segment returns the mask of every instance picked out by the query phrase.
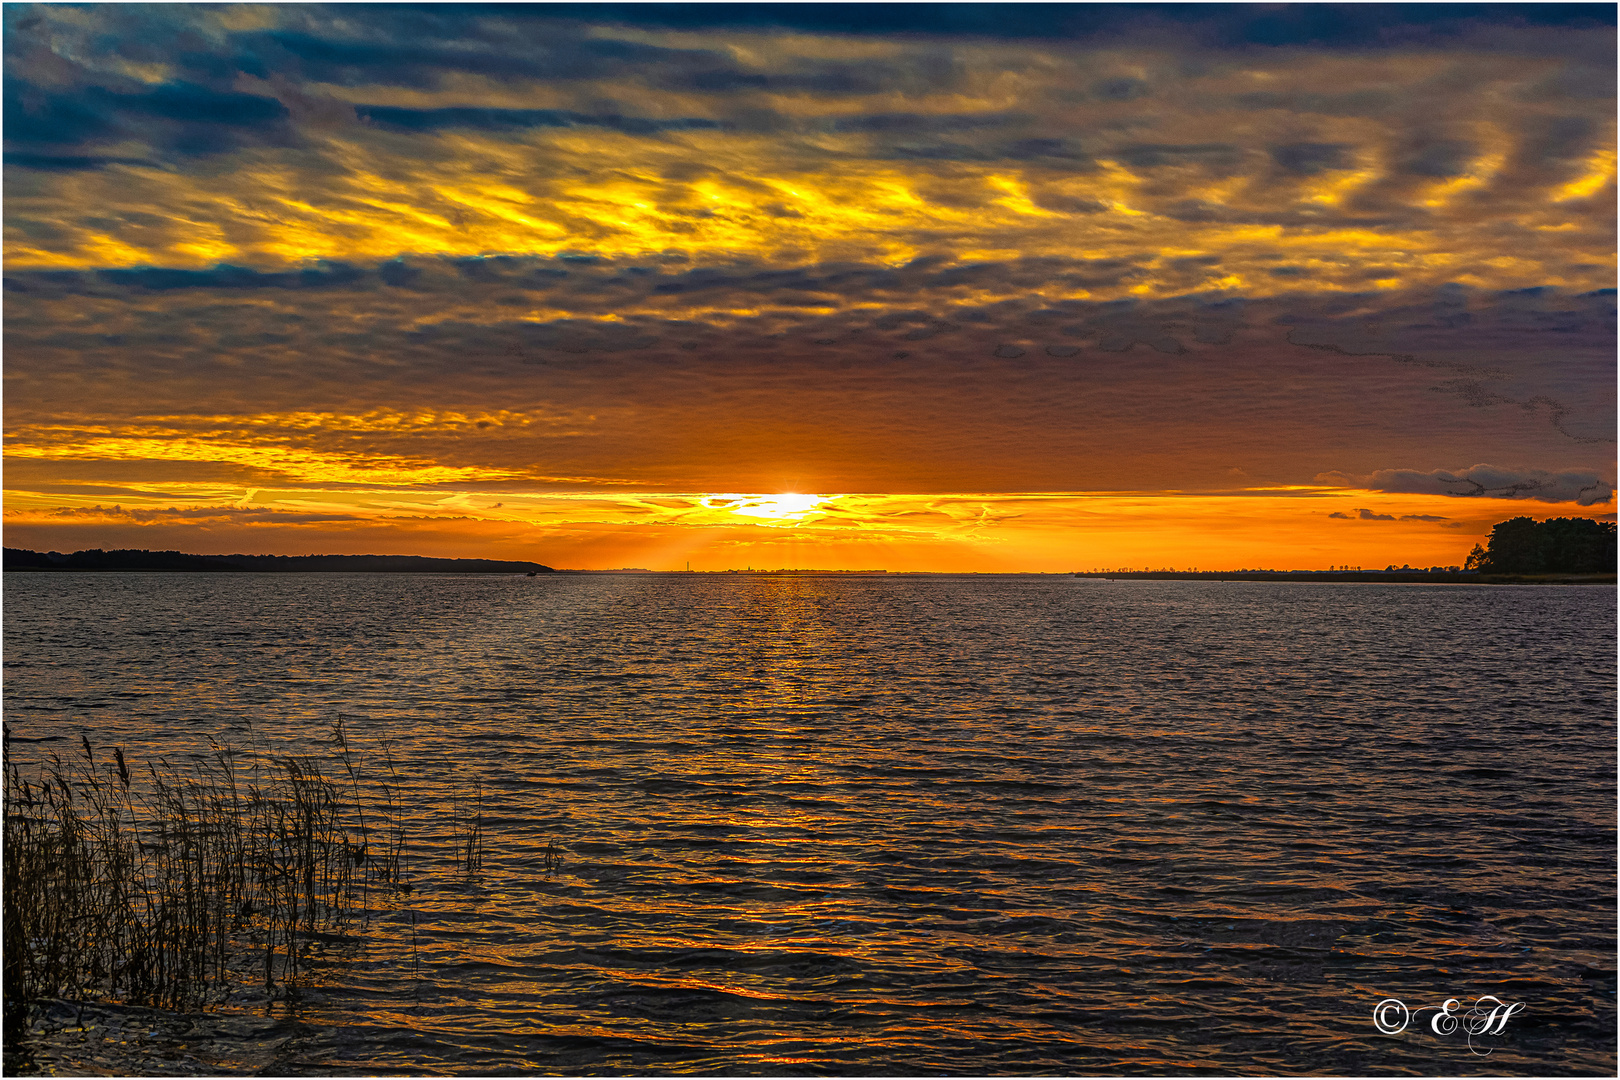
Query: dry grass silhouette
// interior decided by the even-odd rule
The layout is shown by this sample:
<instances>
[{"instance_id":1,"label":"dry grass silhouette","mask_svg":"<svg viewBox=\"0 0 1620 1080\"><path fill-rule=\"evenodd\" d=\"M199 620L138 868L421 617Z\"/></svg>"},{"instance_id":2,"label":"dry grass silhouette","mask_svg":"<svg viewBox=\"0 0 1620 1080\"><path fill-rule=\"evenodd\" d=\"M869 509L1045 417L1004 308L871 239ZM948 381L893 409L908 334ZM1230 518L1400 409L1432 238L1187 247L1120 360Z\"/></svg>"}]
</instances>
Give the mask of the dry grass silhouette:
<instances>
[{"instance_id":1,"label":"dry grass silhouette","mask_svg":"<svg viewBox=\"0 0 1620 1080\"><path fill-rule=\"evenodd\" d=\"M270 988L296 986L307 965L310 946L370 917L372 892L401 893L412 889L397 777L388 751L388 775L369 782L363 778L339 720L334 730L336 758L349 783L341 788L313 755L244 754L210 738L210 751L184 767L161 760L133 770L120 746L100 755L82 735L79 754L50 757L29 768L7 763L4 796L4 990L8 1011L31 999L104 997L163 1008L201 1007L224 997L250 977ZM466 859L482 858L481 792ZM366 785L379 797L382 818L367 815Z\"/></svg>"}]
</instances>

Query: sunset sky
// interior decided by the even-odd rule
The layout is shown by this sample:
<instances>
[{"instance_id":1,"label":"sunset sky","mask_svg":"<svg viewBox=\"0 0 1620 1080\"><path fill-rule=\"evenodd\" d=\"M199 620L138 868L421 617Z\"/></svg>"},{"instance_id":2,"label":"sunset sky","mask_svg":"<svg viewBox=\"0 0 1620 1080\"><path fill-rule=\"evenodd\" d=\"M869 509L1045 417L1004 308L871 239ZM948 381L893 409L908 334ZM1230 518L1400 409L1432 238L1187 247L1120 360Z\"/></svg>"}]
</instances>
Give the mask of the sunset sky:
<instances>
[{"instance_id":1,"label":"sunset sky","mask_svg":"<svg viewBox=\"0 0 1620 1080\"><path fill-rule=\"evenodd\" d=\"M43 549L136 547L206 553L384 553L526 559L566 568L1000 570L1458 565L1495 522L1517 515L1615 517L1615 6L799 5L11 6L5 19L5 545Z\"/></svg>"}]
</instances>

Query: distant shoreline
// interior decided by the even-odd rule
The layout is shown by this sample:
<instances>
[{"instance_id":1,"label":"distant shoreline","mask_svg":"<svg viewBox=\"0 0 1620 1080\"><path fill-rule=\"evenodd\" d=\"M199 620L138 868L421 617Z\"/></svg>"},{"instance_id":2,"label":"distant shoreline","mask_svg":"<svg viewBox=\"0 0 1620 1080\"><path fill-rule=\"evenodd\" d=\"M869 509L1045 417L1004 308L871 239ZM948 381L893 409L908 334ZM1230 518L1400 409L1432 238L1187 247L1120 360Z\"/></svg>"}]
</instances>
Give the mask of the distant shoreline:
<instances>
[{"instance_id":1,"label":"distant shoreline","mask_svg":"<svg viewBox=\"0 0 1620 1080\"><path fill-rule=\"evenodd\" d=\"M5 548L3 568L7 572L209 572L269 573L314 572L548 574L557 572L552 568L535 562L476 559L455 559L402 555L321 555L299 556L250 555L196 555L173 551L152 551L140 549L103 550L94 548L69 554Z\"/></svg>"},{"instance_id":2,"label":"distant shoreline","mask_svg":"<svg viewBox=\"0 0 1620 1080\"><path fill-rule=\"evenodd\" d=\"M1115 573L1101 572L1074 572L1074 577L1113 580L1211 580L1234 581L1279 581L1313 583L1408 583L1431 584L1554 584L1617 583L1616 573L1502 574L1455 571L1290 571L1258 570L1254 571L1211 571L1197 572L1151 571Z\"/></svg>"},{"instance_id":3,"label":"distant shoreline","mask_svg":"<svg viewBox=\"0 0 1620 1080\"><path fill-rule=\"evenodd\" d=\"M1102 582L1125 581L1248 581L1255 582L1499 585L1504 584L1616 584L1616 573L1484 574L1476 572L1404 570L1376 571L1247 570L1229 571L989 571L907 571L810 569L746 570L558 569L532 562L375 555L265 556L203 556L172 552L77 552L72 555L46 554L20 549L5 549L4 572L57 573L149 572L158 573L280 573L482 574L508 576L610 576L734 578L877 578L941 576L1054 577L1092 579Z\"/></svg>"}]
</instances>

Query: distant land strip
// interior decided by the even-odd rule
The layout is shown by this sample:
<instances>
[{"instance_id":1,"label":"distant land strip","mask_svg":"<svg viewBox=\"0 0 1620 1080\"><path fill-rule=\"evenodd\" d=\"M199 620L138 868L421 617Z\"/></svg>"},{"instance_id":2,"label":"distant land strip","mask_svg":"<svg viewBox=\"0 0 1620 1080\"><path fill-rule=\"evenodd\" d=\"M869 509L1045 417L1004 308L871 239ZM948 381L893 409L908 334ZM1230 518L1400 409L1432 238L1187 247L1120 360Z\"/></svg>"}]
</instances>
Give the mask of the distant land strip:
<instances>
[{"instance_id":1,"label":"distant land strip","mask_svg":"<svg viewBox=\"0 0 1620 1080\"><path fill-rule=\"evenodd\" d=\"M101 571L241 572L270 573L319 572L516 574L780 577L903 577L935 575L914 571L798 569L788 570L659 571L642 568L595 570L556 569L536 562L398 555L203 555L140 549L91 549L65 554L4 547L3 569L8 572ZM1462 584L1547 584L1616 583L1616 573L1582 572L1546 573L1493 573L1437 567L1432 569L1345 570L1123 571L1073 571L1026 575L1119 580L1184 580ZM948 572L945 576L964 576L962 572Z\"/></svg>"},{"instance_id":2,"label":"distant land strip","mask_svg":"<svg viewBox=\"0 0 1620 1080\"><path fill-rule=\"evenodd\" d=\"M1173 571L1073 572L1075 577L1109 580L1211 580L1234 581L1341 582L1444 584L1553 584L1616 583L1617 574L1600 572L1519 574L1445 570L1332 571L1299 570Z\"/></svg>"},{"instance_id":3,"label":"distant land strip","mask_svg":"<svg viewBox=\"0 0 1620 1080\"><path fill-rule=\"evenodd\" d=\"M83 550L70 554L3 548L3 570L8 571L133 571L285 572L474 573L508 574L519 573L555 573L555 569L536 562L437 558L407 555L320 555L298 556L255 555L197 555L171 551L153 551L141 549Z\"/></svg>"}]
</instances>

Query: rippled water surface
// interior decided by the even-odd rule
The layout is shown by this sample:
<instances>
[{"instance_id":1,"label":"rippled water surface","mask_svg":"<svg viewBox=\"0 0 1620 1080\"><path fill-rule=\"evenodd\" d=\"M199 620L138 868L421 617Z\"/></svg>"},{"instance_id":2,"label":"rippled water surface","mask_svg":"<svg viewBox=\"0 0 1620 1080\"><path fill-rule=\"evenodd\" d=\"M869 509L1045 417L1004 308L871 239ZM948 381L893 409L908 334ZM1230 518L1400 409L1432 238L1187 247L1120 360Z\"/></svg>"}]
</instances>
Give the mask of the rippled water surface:
<instances>
[{"instance_id":1,"label":"rippled water surface","mask_svg":"<svg viewBox=\"0 0 1620 1080\"><path fill-rule=\"evenodd\" d=\"M1133 1073L1614 1074L1615 1049L1616 590L1611 586L1521 587L1114 581L1051 577L813 577L7 574L4 597L6 722L23 738L70 735L176 758L217 737L319 751L338 712L370 760L391 740L411 817L419 890L321 968L318 994L201 1020L150 1053L185 1056L185 1068L310 1072ZM1412 1008L1487 994L1527 1003L1501 1036L1467 1043L1430 1032L1426 1013L1395 1037L1374 1030L1374 1003L1395 996ZM470 879L451 867L446 806L483 786L486 861ZM552 843L564 864L548 875L540 855ZM53 743L13 743L14 754L37 754Z\"/></svg>"}]
</instances>

